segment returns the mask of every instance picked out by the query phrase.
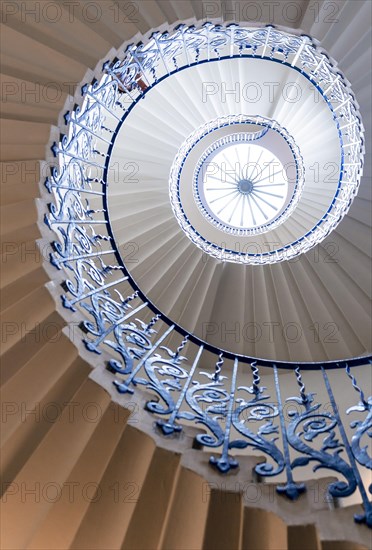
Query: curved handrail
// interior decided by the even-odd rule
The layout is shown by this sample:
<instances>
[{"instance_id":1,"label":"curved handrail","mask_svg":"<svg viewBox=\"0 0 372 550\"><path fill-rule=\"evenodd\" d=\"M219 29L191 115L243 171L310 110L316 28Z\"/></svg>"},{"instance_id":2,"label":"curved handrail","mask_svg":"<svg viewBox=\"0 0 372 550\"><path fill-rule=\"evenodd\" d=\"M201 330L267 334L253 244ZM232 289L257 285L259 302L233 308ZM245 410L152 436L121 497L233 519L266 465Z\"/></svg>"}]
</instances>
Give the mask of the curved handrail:
<instances>
[{"instance_id":1,"label":"curved handrail","mask_svg":"<svg viewBox=\"0 0 372 550\"><path fill-rule=\"evenodd\" d=\"M244 41L240 32L257 32L252 47L255 55L261 49L272 61L295 64L300 60L320 67L319 58L309 60L311 43L307 37L286 36L283 43L277 35L269 53L269 33L275 35L273 27L248 31L237 26L223 27L206 25L204 35L195 35L193 28L179 26L175 44L167 42L167 35L152 34L153 41L141 46L128 48L124 71L122 61L105 64L101 78L83 86L81 103L66 115L67 133L51 146L58 163L45 183L47 190L54 198L45 217L46 224L59 238L53 242L54 251L50 257L51 263L65 274L62 302L65 308L74 312L82 319L83 341L87 350L107 359L106 368L114 374L113 383L120 394L132 394L139 385L155 395L145 406L149 412L156 415L158 427L165 436L182 431L182 422L189 421L204 426L207 432L196 437L198 446L221 448L221 457L210 457L210 463L224 474L238 466L238 461L230 455L230 449L251 447L263 452L267 460L255 468L259 476L274 476L285 470L288 481L277 490L295 499L306 487L293 479L293 470L315 460L318 468L328 468L347 481L330 482L329 493L334 497L348 496L358 489L366 512L355 519L372 526L372 509L359 471L360 467L372 468L372 461L361 441L372 429L372 398L366 398L350 369L372 361L372 356L321 362L284 362L238 355L216 347L187 332L162 313L143 293L123 263L114 239L109 217L106 188L110 157L118 129L130 111L150 86L160 81L144 54L155 56L168 72L165 51L170 52L172 61L177 65L176 51L185 47L185 33L189 31L197 62L207 62L200 59L200 39L208 38L208 51L211 46L219 59L218 48L234 35L239 42L230 45L242 50ZM345 412L364 416L349 423L355 435L349 442L327 372L339 368L358 395L358 403ZM315 369L323 380L330 402L330 411L314 400L315 393L306 390L301 371ZM354 131L362 132L356 104L350 99L339 111L353 109L353 121L344 137L360 160L362 152L360 140L353 145ZM283 399L278 373L279 368L290 368L299 388L297 395ZM261 384L259 367L272 367L276 394L272 398ZM252 385L238 385L238 363L250 364ZM333 80L329 84L342 95L349 86L331 64ZM205 372L199 369L200 358L205 351L213 352L215 365ZM348 199L344 197L337 210L339 216L346 210L358 186L354 186ZM170 338L176 333L183 339L174 352L169 346ZM101 208L89 206L92 197L102 201ZM287 401L294 406L285 418L284 406ZM185 367L187 350L188 357L194 357L191 367ZM320 449L313 443L324 434L324 438ZM121 97L123 92L131 104L125 106ZM300 455L291 462L291 448ZM255 431L250 421L259 423ZM281 444L276 443L280 432ZM349 172L360 176L360 171Z\"/></svg>"}]
</instances>

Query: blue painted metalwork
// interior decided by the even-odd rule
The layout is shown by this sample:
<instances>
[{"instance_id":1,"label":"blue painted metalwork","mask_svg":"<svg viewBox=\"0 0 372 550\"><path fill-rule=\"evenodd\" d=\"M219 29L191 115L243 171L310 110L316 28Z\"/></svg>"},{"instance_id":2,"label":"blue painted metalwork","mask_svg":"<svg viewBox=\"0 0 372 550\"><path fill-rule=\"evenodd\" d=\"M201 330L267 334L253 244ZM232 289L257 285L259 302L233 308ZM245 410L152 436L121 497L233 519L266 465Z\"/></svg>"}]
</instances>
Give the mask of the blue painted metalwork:
<instances>
[{"instance_id":1,"label":"blue painted metalwork","mask_svg":"<svg viewBox=\"0 0 372 550\"><path fill-rule=\"evenodd\" d=\"M276 403L271 402L266 402L271 396L263 394L266 387L260 387L260 381L259 370L257 366L257 362L253 362L251 366L253 375L253 383L251 387L241 386L237 387L238 391L245 391L254 396L248 401L240 397L236 399L238 406L234 409L233 416L233 425L240 434L244 436L244 439L235 439L229 443L229 448L238 448L243 449L249 446L264 453L275 462L275 468L272 464L265 462L257 465L255 469L256 473L261 477L277 475L283 471L284 467L284 458L282 452L275 443L278 438L279 431L273 422L279 415L279 409ZM249 428L249 423L257 423L262 421L264 422L256 432ZM266 436L274 436L269 439Z\"/></svg>"},{"instance_id":2,"label":"blue painted metalwork","mask_svg":"<svg viewBox=\"0 0 372 550\"><path fill-rule=\"evenodd\" d=\"M224 361L221 353L216 361L214 372L210 373L202 370L197 378L204 377L202 381L194 379L186 392L185 399L192 412L188 413L186 418L193 421L197 425L203 425L208 429L208 433L196 435L196 443L201 446L214 447L220 447L224 441L224 432L220 421L225 421L228 413L229 393L223 381L229 377L220 374L223 361ZM203 384L205 378L210 381Z\"/></svg>"},{"instance_id":3,"label":"blue painted metalwork","mask_svg":"<svg viewBox=\"0 0 372 550\"><path fill-rule=\"evenodd\" d=\"M168 420L166 421L162 420L158 420L157 424L165 435L169 435L182 430L182 426L175 423L176 419L188 419L188 413L181 412L181 408L183 404L185 399L186 393L192 380L203 350L203 346L200 346L193 364L189 372L183 388L180 394L179 398L172 411Z\"/></svg>"},{"instance_id":4,"label":"blue painted metalwork","mask_svg":"<svg viewBox=\"0 0 372 550\"><path fill-rule=\"evenodd\" d=\"M200 28L181 26L172 33L154 33L148 44L131 45L121 60L105 63L102 77L82 87L82 100L65 118L68 133L51 146L57 165L44 185L52 199L45 220L55 239L49 261L64 275L62 304L82 320L82 338L87 349L101 357L108 354L107 369L114 374L113 383L120 394L133 393L138 384L155 395L146 405L165 437L181 432L186 421L207 430L196 437L198 446L221 449L221 456L210 458L210 464L226 475L239 465L238 458L231 455L234 449L254 448L265 454L265 461L255 468L260 477L274 477L285 470L288 482L277 490L294 499L306 488L293 480L293 470L315 460L317 468L327 468L347 480L330 483L329 492L335 497L347 495L359 490L365 512L355 518L372 527L372 510L359 469L372 467L368 446L362 445L362 438L372 434L372 397L366 397L351 371L352 367L367 364L369 358L363 357L320 363L309 362L297 364L237 355L208 344L173 323L142 292L122 261L111 230L107 205L106 184L112 148L121 125L140 99L156 84L173 73L197 64L237 57L259 57L269 62L284 63L305 76L320 92L332 111L338 128L343 155L338 189L331 206L333 216L342 217L356 192L361 170L362 128L356 105L350 98L348 86L334 64L305 37L286 34L272 27L247 29L234 25L227 26L207 24ZM338 411L327 374L328 369L338 369L358 394L360 402L346 411ZM300 371L321 369L333 411L324 412L314 401L314 393L307 393ZM294 368L300 394L285 400L298 406L285 419L278 368ZM274 401L261 385L259 366L272 367L278 401ZM237 386L238 369L245 364L251 365L253 380L251 386ZM298 244L308 240L309 249L315 231L327 218L329 211L313 230L291 245L283 248L292 254ZM362 420L353 420L350 425L355 432L350 443L344 427L348 413L363 415ZM176 333L183 341L174 352L168 342ZM301 455L291 461L292 448ZM314 445L325 434L320 450ZM345 149L349 149L349 162L345 163ZM186 357L195 357L190 368ZM203 371L198 370L203 357ZM254 422L258 430L251 429Z\"/></svg>"},{"instance_id":5,"label":"blue painted metalwork","mask_svg":"<svg viewBox=\"0 0 372 550\"><path fill-rule=\"evenodd\" d=\"M230 441L230 435L232 423L232 419L234 403L234 397L235 393L238 364L238 360L237 357L234 361L233 371L231 379L231 385L229 398L228 409L226 412L226 424L221 458L216 458L213 456L210 457L210 463L218 468L217 469L223 473L227 472L233 468L237 468L239 464L237 460L229 455L229 448L231 448Z\"/></svg>"},{"instance_id":6,"label":"blue painted metalwork","mask_svg":"<svg viewBox=\"0 0 372 550\"><path fill-rule=\"evenodd\" d=\"M285 469L287 478L287 483L283 486L278 486L276 490L280 493L284 493L288 497L293 500L297 499L301 493L302 493L307 489L303 483L295 483L293 478L292 469L295 464L292 464L290 459L289 442L290 441L284 416L283 409L277 366L274 364L274 374L275 386L278 402L281 429L284 454Z\"/></svg>"},{"instance_id":7,"label":"blue painted metalwork","mask_svg":"<svg viewBox=\"0 0 372 550\"><path fill-rule=\"evenodd\" d=\"M361 523L366 523L372 529L372 504L368 499L367 493L354 457L349 441L346 434L344 426L339 413L326 370L322 367L323 376L327 390L332 406L337 423L348 458L350 463L351 469L348 479L349 485L356 482L363 502L364 510L364 514L356 514L354 517L356 522ZM352 494L353 490L348 493Z\"/></svg>"},{"instance_id":8,"label":"blue painted metalwork","mask_svg":"<svg viewBox=\"0 0 372 550\"><path fill-rule=\"evenodd\" d=\"M172 393L183 390L180 381L185 381L189 375L188 369L182 367L182 362L187 359L180 354L188 339L187 336L175 352L164 346L162 348L170 358L164 358L158 354L151 357L146 361L144 366L147 377L142 381L147 389L154 390L160 397L166 406L155 401L149 401L146 405L146 409L157 414L170 414L175 408L175 403L172 397Z\"/></svg>"},{"instance_id":9,"label":"blue painted metalwork","mask_svg":"<svg viewBox=\"0 0 372 550\"><path fill-rule=\"evenodd\" d=\"M328 412L322 412L320 403L314 404L314 393L306 394L305 389L301 376L300 369L296 367L296 376L300 389L300 397L290 397L285 401L299 404L300 412L297 408L288 411L288 415L291 419L287 427L287 439L290 445L302 455L294 460L290 465L291 469L306 465L311 461L317 461L317 465L313 467L313 471L324 468L340 473L346 478L347 482L339 481L330 484L328 490L331 496L336 498L349 496L356 490L356 482L353 470L349 464L340 456L343 450L343 446L337 438L335 430L338 424L337 416ZM324 436L320 450L311 444L316 443L318 437Z\"/></svg>"},{"instance_id":10,"label":"blue painted metalwork","mask_svg":"<svg viewBox=\"0 0 372 550\"><path fill-rule=\"evenodd\" d=\"M366 413L365 420L355 420L350 423L351 428L356 429L355 434L352 439L351 446L355 459L362 465L372 470L372 463L371 448L369 449L370 453L368 453L368 444L361 448L361 439L366 435L372 438L372 396L370 396L366 399L362 390L357 384L355 377L351 373L349 365L346 365L346 373L352 381L352 385L359 394L360 398L359 404L347 409L346 413L357 412ZM372 484L369 491L372 492ZM371 362L369 362L369 363L371 367Z\"/></svg>"},{"instance_id":11,"label":"blue painted metalwork","mask_svg":"<svg viewBox=\"0 0 372 550\"><path fill-rule=\"evenodd\" d=\"M138 363L136 367L132 370L129 376L124 381L120 381L116 380L113 383L117 389L120 394L128 393L133 394L135 390L130 386L136 386L139 382L139 384L143 383L143 378L137 378L137 375L140 371L146 360L150 358L155 351L160 345L169 335L174 329L174 325L167 329L161 337L154 343L150 349L141 359Z\"/></svg>"}]
</instances>

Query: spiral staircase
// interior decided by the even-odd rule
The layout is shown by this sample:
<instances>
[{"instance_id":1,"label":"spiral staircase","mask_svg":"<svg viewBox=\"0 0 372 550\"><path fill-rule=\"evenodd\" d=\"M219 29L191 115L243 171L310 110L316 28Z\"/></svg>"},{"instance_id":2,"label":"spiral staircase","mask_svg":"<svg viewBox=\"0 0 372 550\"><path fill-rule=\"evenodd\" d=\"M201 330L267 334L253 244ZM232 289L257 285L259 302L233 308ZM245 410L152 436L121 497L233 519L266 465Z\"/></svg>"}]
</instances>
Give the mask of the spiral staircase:
<instances>
[{"instance_id":1,"label":"spiral staircase","mask_svg":"<svg viewBox=\"0 0 372 550\"><path fill-rule=\"evenodd\" d=\"M350 82L364 127L363 143L370 144L370 2L358 1L273 3L270 8L259 3L181 0L143 0L139 2L2 2L1 126L2 142L2 257L1 298L2 332L2 544L3 548L150 549L367 549L371 547L371 426L370 293L371 157L365 154L360 188L343 220L316 246L295 257L296 244L329 210L335 191L334 166L339 164L338 134L310 86L290 72L301 57L294 54L289 63L271 63L268 75L266 57L270 33L288 32L306 45L314 38L330 55ZM254 124L273 119L298 142L308 179L294 214L269 234L289 255L283 262L271 261L265 234L215 236L216 229L188 199L182 205L194 224L185 224L169 194L169 178L178 152L196 131L215 120L219 138L226 139L222 122L243 114ZM123 66L131 45L178 31L178 40L209 22L208 33L233 20L229 37L241 26L265 29L266 37L254 60L245 59L229 42L227 55L216 50L216 63L203 63L202 50L189 60L186 48L170 68L163 58L161 68L173 76L162 78L145 65L133 89L123 79ZM91 156L90 184L68 203L66 184L61 167L67 159L84 157L87 150ZM91 228L72 244L64 227L66 211ZM301 445L291 429L298 421L310 422L308 443L329 436L321 448ZM244 62L255 63L255 86L248 93L265 92L258 102L241 92L249 81ZM80 255L98 287L89 286L70 257ZM298 84L300 98L282 94L271 83ZM78 132L97 135L101 132L97 145L76 145ZM207 248L185 226L207 236ZM105 112L104 122L92 112L98 102ZM246 243L261 257L240 253ZM93 297L106 298L102 313ZM249 420L256 414L253 432L246 431ZM233 259L223 257L238 242Z\"/></svg>"}]
</instances>

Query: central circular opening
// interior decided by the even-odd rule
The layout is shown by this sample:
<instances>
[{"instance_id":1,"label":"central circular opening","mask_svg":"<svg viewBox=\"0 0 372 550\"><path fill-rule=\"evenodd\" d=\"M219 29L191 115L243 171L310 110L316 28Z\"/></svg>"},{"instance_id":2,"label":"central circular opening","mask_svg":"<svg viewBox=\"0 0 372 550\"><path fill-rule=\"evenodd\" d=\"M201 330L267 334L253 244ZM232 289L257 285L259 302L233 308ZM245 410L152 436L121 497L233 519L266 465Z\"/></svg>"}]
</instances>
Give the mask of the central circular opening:
<instances>
[{"instance_id":1,"label":"central circular opening","mask_svg":"<svg viewBox=\"0 0 372 550\"><path fill-rule=\"evenodd\" d=\"M252 238L267 233L283 224L295 212L304 187L304 167L300 150L289 133L277 121L259 116L229 115L209 121L193 131L181 145L171 167L169 179L169 194L173 212L181 228L194 244L212 256L238 263L263 264L268 256L270 264L280 260L271 250L267 252L261 247L262 252L250 252L250 246L258 243ZM277 242L286 244L288 233L283 231L283 239ZM189 186L192 180L192 194ZM286 251L283 247L283 256Z\"/></svg>"},{"instance_id":2,"label":"central circular opening","mask_svg":"<svg viewBox=\"0 0 372 550\"><path fill-rule=\"evenodd\" d=\"M201 163L198 178L198 188L204 209L219 223L232 228L247 230L263 226L276 219L288 201L289 191L288 180L286 170L279 158L270 150L258 144L259 139L242 142L236 141L232 143L223 139L214 146Z\"/></svg>"},{"instance_id":3,"label":"central circular opening","mask_svg":"<svg viewBox=\"0 0 372 550\"><path fill-rule=\"evenodd\" d=\"M238 182L238 190L243 194L250 194L253 190L253 184L250 180L244 179L243 179Z\"/></svg>"}]
</instances>

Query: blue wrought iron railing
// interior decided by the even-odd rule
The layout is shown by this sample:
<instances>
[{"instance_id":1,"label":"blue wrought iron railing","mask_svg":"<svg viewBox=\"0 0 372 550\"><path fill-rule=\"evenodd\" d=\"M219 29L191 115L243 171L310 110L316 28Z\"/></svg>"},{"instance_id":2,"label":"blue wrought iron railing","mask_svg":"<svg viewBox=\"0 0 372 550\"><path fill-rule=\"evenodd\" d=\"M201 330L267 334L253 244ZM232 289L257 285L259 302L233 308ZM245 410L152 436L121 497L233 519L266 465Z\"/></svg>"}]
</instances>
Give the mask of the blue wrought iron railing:
<instances>
[{"instance_id":1,"label":"blue wrought iron railing","mask_svg":"<svg viewBox=\"0 0 372 550\"><path fill-rule=\"evenodd\" d=\"M315 235L319 228L326 233L331 230L333 221L343 215L356 191L355 185L361 152L358 137L360 122L342 78L323 53L315 48L308 37L288 35L270 27L250 30L236 26L220 27L208 24L198 29L181 26L172 35L155 33L146 45L129 46L122 59L105 63L101 77L83 86L81 97L73 111L66 113L64 135L52 145L54 167L45 185L52 198L44 221L56 236L49 261L64 274L62 302L65 308L80 315L83 342L89 352L109 358L104 366L113 374L113 383L120 394L133 393L140 387L155 394L145 407L156 417L157 427L165 437L174 436L189 422L204 429L195 439L199 447L220 450L220 456L210 456L210 464L224 474L239 466L239 453L248 448L258 451L266 458L256 468L256 473L263 479L285 474L286 482L278 487L278 491L293 499L306 489L305 484L295 481L294 472L310 463L335 473L339 479L329 484L328 491L333 498L342 498L359 491L364 509L355 519L372 527L372 506L368 496L372 489L363 479L362 472L372 469L371 446L368 440L372 435L372 397L366 397L351 369L361 364L371 369L371 357L360 357L331 362L295 364L237 355L215 347L187 332L162 313L141 291L123 263L111 229L107 206L106 185L111 151L119 128L131 110L151 86L183 67L231 56L257 56L288 64L300 71L305 71L323 91L327 90L331 107L338 103L337 112L342 147L354 155L356 162L343 167L338 191L334 201L337 205L326 225L314 228ZM338 408L328 372L335 368L350 384L344 388L353 391L355 403L345 411ZM307 370L318 370L317 392L323 384L330 407L316 401L316 394L306 388L303 377ZM285 396L278 372L281 368L290 369L299 389L295 395ZM273 388L270 392L262 384L261 367L271 367L273 376ZM294 243L288 252L294 253L299 243ZM311 234L306 245L312 247Z\"/></svg>"}]
</instances>

